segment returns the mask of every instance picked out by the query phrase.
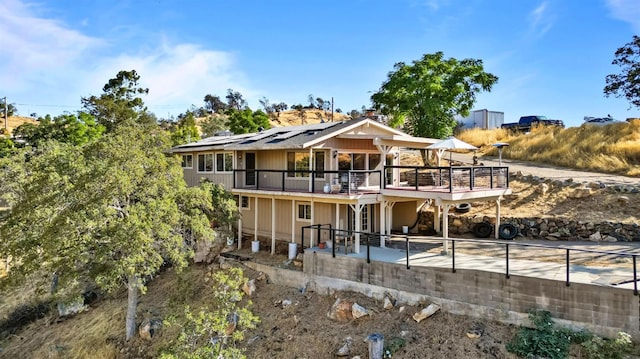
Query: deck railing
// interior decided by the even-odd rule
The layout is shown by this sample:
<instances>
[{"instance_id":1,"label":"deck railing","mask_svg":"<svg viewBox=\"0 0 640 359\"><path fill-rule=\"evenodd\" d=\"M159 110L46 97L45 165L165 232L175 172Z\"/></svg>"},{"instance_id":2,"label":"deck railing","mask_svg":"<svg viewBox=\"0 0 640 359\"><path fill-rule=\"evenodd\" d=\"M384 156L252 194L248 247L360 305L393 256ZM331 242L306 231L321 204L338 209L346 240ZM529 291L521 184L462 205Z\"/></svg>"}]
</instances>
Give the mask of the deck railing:
<instances>
[{"instance_id":1,"label":"deck railing","mask_svg":"<svg viewBox=\"0 0 640 359\"><path fill-rule=\"evenodd\" d=\"M244 189L272 190L317 193L357 193L361 190L372 191L377 191L381 189L432 190L446 191L450 192L486 189L509 188L509 178L508 167L432 167L410 166L384 166L384 170L285 170L263 169L234 169L233 174L233 188Z\"/></svg>"},{"instance_id":2,"label":"deck railing","mask_svg":"<svg viewBox=\"0 0 640 359\"><path fill-rule=\"evenodd\" d=\"M473 239L447 238L446 240L451 242L451 272L456 273L456 243L472 243L476 245L487 245L504 247L505 277L510 279L510 261L514 260L510 256L510 248L516 247L535 248L551 251L556 251L560 250L564 252L565 281L566 287L571 285L571 253L588 253L603 256L613 256L612 263L620 258L631 258L632 264L633 295L638 295L638 283L637 258L640 254L624 252L595 250L565 247L561 245L554 245L523 243L511 241L483 240ZM305 232L313 230L317 231L317 238L321 238L322 231L329 231L328 237L332 243L332 256L336 258L337 238L355 237L356 232L360 234L361 245L365 246L367 264L376 259L371 257L371 246L379 247L382 237L386 240L401 238L404 243L406 255L406 268L411 269L410 256L410 248L412 243L435 242L439 246L445 238L428 238L420 237L419 242L413 236L404 234L383 235L378 233L360 232L333 228L329 225L311 225L302 227L301 232L301 251L311 247L305 247Z\"/></svg>"}]
</instances>

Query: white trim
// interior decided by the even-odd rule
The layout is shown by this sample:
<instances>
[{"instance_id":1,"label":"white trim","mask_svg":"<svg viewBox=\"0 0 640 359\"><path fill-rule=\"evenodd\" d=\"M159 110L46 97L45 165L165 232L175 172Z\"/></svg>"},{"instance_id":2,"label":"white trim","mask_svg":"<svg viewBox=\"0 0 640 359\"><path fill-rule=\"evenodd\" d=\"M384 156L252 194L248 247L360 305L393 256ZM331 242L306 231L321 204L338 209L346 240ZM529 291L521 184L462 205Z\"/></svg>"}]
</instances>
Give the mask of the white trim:
<instances>
[{"instance_id":1,"label":"white trim","mask_svg":"<svg viewBox=\"0 0 640 359\"><path fill-rule=\"evenodd\" d=\"M303 222L311 222L312 220L312 206L310 202L298 202L296 205L296 213L295 215L296 221ZM305 207L305 215L309 216L308 220L307 218L300 218L299 213L300 215L300 206L309 206L308 213L307 212Z\"/></svg>"},{"instance_id":2,"label":"white trim","mask_svg":"<svg viewBox=\"0 0 640 359\"><path fill-rule=\"evenodd\" d=\"M186 169L193 169L193 153L185 153L181 154L182 161L181 164L181 168ZM184 162L184 157L187 156L191 156L191 166L182 166L182 162Z\"/></svg>"},{"instance_id":3,"label":"white trim","mask_svg":"<svg viewBox=\"0 0 640 359\"><path fill-rule=\"evenodd\" d=\"M196 173L200 174L201 173L205 174L214 173L215 169L215 159L214 152L205 152L201 153L197 153L197 164ZM212 158L212 164L211 162L212 167L211 171L206 171L206 156L211 154ZM204 159L205 165L205 169L204 171L200 171L200 165L199 167L200 161L200 156L204 156L205 160Z\"/></svg>"},{"instance_id":4,"label":"white trim","mask_svg":"<svg viewBox=\"0 0 640 359\"><path fill-rule=\"evenodd\" d=\"M309 142L303 144L302 147L305 148L327 140L328 139L335 137L341 134L349 131L353 129L364 125L376 127L396 135L403 136L407 136L406 134L400 131L379 123L370 119L366 119L361 121L354 121L355 123L337 130L330 133L325 136L320 137Z\"/></svg>"}]
</instances>

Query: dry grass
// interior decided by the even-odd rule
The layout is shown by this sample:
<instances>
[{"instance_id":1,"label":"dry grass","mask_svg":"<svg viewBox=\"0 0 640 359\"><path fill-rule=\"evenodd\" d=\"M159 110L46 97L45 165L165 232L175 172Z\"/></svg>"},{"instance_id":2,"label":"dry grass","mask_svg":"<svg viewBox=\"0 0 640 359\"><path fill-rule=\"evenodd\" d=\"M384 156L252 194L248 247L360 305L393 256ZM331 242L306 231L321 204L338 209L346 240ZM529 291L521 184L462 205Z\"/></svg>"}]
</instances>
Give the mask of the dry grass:
<instances>
[{"instance_id":1,"label":"dry grass","mask_svg":"<svg viewBox=\"0 0 640 359\"><path fill-rule=\"evenodd\" d=\"M16 127L17 127L23 124L24 123L28 123L37 124L38 122L34 119L30 117L13 116L9 116L7 120L7 128L10 134ZM4 129L4 118L0 119L2 129Z\"/></svg>"},{"instance_id":2,"label":"dry grass","mask_svg":"<svg viewBox=\"0 0 640 359\"><path fill-rule=\"evenodd\" d=\"M537 127L527 134L509 132L502 129L489 130L473 129L462 132L457 136L462 140L481 148L480 152L489 155L497 155L497 149L490 144L498 142L506 142L510 144L509 148L503 152L503 157L518 160L530 161L586 170L635 176L640 175L640 121L635 121L613 124L606 126L585 126L563 129L552 127Z\"/></svg>"}]
</instances>

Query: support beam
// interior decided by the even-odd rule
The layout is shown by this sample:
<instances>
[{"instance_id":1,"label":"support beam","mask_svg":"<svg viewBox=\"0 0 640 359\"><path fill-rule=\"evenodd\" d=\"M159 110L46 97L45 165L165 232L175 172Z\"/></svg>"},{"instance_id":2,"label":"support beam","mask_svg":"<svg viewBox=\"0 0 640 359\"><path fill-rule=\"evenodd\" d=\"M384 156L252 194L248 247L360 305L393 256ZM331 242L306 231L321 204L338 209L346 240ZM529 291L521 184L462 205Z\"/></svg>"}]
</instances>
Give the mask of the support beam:
<instances>
[{"instance_id":1,"label":"support beam","mask_svg":"<svg viewBox=\"0 0 640 359\"><path fill-rule=\"evenodd\" d=\"M353 205L349 204L353 211L354 209L355 217L355 235L354 252L356 253L360 253L360 236L362 220L362 209L365 205L363 204L358 203Z\"/></svg>"},{"instance_id":2,"label":"support beam","mask_svg":"<svg viewBox=\"0 0 640 359\"><path fill-rule=\"evenodd\" d=\"M441 231L441 208L439 204L435 204L434 207L434 219L433 217L434 225L434 229L436 233L440 233Z\"/></svg>"},{"instance_id":3,"label":"support beam","mask_svg":"<svg viewBox=\"0 0 640 359\"><path fill-rule=\"evenodd\" d=\"M242 248L242 216L239 216L237 221L238 233L237 231L238 241L237 248L240 249ZM242 206L242 202L243 196L239 194L238 205L241 211Z\"/></svg>"},{"instance_id":4,"label":"support beam","mask_svg":"<svg viewBox=\"0 0 640 359\"><path fill-rule=\"evenodd\" d=\"M292 200L291 203L291 242L294 243L295 241L295 233L296 221L295 200Z\"/></svg>"},{"instance_id":5,"label":"support beam","mask_svg":"<svg viewBox=\"0 0 640 359\"><path fill-rule=\"evenodd\" d=\"M335 205L335 224L334 228L337 229L342 229L344 228L339 228L340 222L340 205L341 204L337 203Z\"/></svg>"},{"instance_id":6,"label":"support beam","mask_svg":"<svg viewBox=\"0 0 640 359\"><path fill-rule=\"evenodd\" d=\"M314 215L315 209L315 204L312 198L310 206L311 212L311 223L312 225L315 224L314 217L316 216ZM311 229L310 240L313 248L314 245L312 244L316 244L316 240L315 235L316 231ZM319 238L317 238L319 244Z\"/></svg>"},{"instance_id":7,"label":"support beam","mask_svg":"<svg viewBox=\"0 0 640 359\"><path fill-rule=\"evenodd\" d=\"M380 216L380 228L379 232L380 236L380 245L381 249L386 247L385 243L386 227L386 205L387 201L383 201L379 203L380 213L379 218Z\"/></svg>"},{"instance_id":8,"label":"support beam","mask_svg":"<svg viewBox=\"0 0 640 359\"><path fill-rule=\"evenodd\" d=\"M496 202L496 214L495 233L495 239L499 239L499 232L501 211L500 210L500 199L497 199Z\"/></svg>"},{"instance_id":9,"label":"support beam","mask_svg":"<svg viewBox=\"0 0 640 359\"><path fill-rule=\"evenodd\" d=\"M258 214L259 210L258 205L259 199L258 197L254 197L254 208L255 206L254 213L254 241L258 241Z\"/></svg>"},{"instance_id":10,"label":"support beam","mask_svg":"<svg viewBox=\"0 0 640 359\"><path fill-rule=\"evenodd\" d=\"M274 255L275 253L276 242L275 231L276 220L275 213L276 208L275 201L275 197L272 197L271 202L271 243L272 241L271 250L271 254Z\"/></svg>"}]
</instances>

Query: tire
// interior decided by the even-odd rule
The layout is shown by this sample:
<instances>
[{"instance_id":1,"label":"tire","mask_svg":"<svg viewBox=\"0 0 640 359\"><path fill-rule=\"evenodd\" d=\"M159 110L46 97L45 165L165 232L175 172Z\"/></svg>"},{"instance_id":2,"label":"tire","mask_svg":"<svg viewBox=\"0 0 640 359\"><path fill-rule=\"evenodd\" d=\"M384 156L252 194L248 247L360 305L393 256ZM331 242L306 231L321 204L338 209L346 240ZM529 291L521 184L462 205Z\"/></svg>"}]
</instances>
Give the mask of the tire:
<instances>
[{"instance_id":1,"label":"tire","mask_svg":"<svg viewBox=\"0 0 640 359\"><path fill-rule=\"evenodd\" d=\"M469 203L460 203L455 206L455 211L459 213L465 213L469 212L471 208L471 204Z\"/></svg>"},{"instance_id":2,"label":"tire","mask_svg":"<svg viewBox=\"0 0 640 359\"><path fill-rule=\"evenodd\" d=\"M509 223L504 223L499 226L499 237L502 239L510 240L516 237L518 233L519 232L518 227L513 224Z\"/></svg>"},{"instance_id":3,"label":"tire","mask_svg":"<svg viewBox=\"0 0 640 359\"><path fill-rule=\"evenodd\" d=\"M481 222L479 223L478 223L474 226L473 231L474 235L479 238L486 238L490 236L493 231L493 225L487 222Z\"/></svg>"}]
</instances>

